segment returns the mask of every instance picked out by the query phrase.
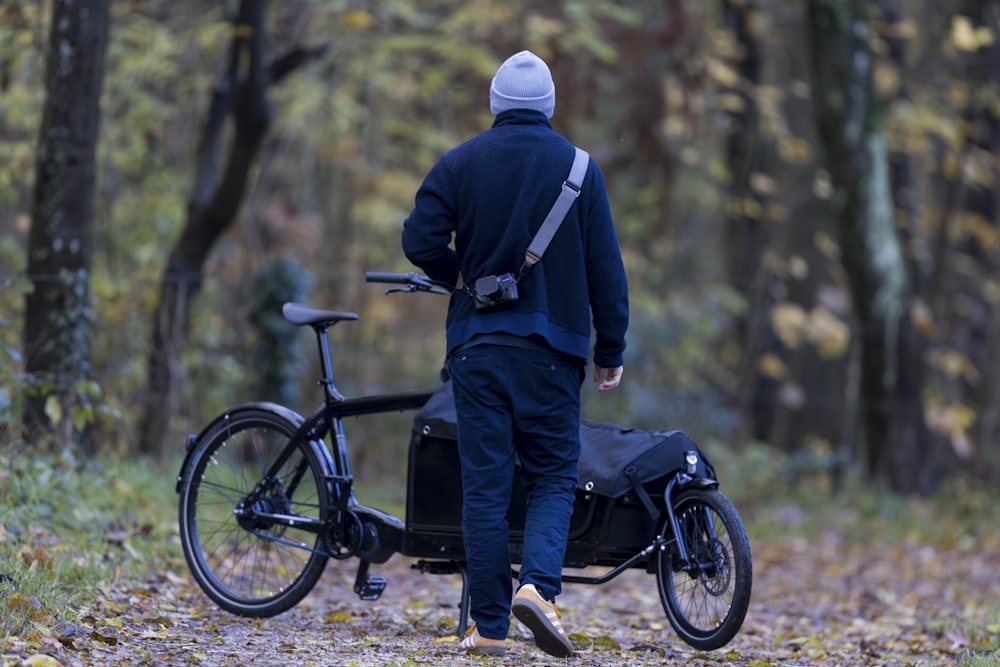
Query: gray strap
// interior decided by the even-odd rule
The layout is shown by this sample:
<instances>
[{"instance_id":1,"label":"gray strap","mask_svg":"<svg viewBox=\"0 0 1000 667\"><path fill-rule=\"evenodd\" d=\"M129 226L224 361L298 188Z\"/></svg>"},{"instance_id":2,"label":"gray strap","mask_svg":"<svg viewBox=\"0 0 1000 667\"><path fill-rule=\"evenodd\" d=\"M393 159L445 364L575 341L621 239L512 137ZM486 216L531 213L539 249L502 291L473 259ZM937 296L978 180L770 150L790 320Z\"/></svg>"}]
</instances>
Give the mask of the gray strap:
<instances>
[{"instance_id":1,"label":"gray strap","mask_svg":"<svg viewBox=\"0 0 1000 667\"><path fill-rule=\"evenodd\" d=\"M564 182L560 193L525 253L525 259L520 271L520 276L524 276L530 268L540 260L573 203L580 193L583 180L589 167L589 153L575 146L575 157L569 176Z\"/></svg>"}]
</instances>

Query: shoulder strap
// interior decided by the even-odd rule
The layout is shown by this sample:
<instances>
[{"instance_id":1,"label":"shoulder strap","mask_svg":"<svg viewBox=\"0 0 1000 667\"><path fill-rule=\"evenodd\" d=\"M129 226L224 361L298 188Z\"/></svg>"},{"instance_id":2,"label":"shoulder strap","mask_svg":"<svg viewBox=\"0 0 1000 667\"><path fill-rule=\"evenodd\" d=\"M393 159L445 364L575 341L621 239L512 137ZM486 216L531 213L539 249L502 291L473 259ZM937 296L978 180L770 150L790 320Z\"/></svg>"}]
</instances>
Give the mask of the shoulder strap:
<instances>
[{"instance_id":1,"label":"shoulder strap","mask_svg":"<svg viewBox=\"0 0 1000 667\"><path fill-rule=\"evenodd\" d=\"M575 146L575 158L568 177L564 182L560 193L534 237L525 253L525 258L519 273L520 278L524 276L541 258L576 198L579 196L584 178L589 167L589 153Z\"/></svg>"}]
</instances>

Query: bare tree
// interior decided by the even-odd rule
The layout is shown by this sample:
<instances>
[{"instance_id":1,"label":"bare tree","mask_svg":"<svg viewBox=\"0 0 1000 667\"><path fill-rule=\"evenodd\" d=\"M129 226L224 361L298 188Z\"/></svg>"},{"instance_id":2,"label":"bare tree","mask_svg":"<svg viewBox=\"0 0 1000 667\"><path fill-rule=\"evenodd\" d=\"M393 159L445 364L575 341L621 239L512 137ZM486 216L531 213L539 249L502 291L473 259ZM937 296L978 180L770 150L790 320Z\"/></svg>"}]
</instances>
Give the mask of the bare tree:
<instances>
[{"instance_id":1,"label":"bare tree","mask_svg":"<svg viewBox=\"0 0 1000 667\"><path fill-rule=\"evenodd\" d=\"M204 265L213 247L236 217L243 200L249 178L272 119L272 110L267 97L269 86L326 50L322 47L313 49L297 48L268 64L266 32L267 0L241 0L235 20L227 70L214 91L197 151L194 183L185 226L169 256L161 284L159 302L154 314L151 345L147 363L147 387L138 445L143 453L160 455L163 451L170 421L178 410L178 386L181 373L180 356L187 337L191 302L202 286ZM227 153L223 156L223 134L230 116L233 130ZM226 162L220 176L218 172L223 158Z\"/></svg>"},{"instance_id":2,"label":"bare tree","mask_svg":"<svg viewBox=\"0 0 1000 667\"><path fill-rule=\"evenodd\" d=\"M956 403L974 406L977 413L976 425L972 428L972 438L981 450L986 465L976 466L983 475L1000 470L1000 459L990 447L1000 432L1000 356L996 348L1000 327L1000 309L982 285L988 285L1000 266L996 245L987 240L997 234L1000 221L1000 171L996 157L1000 152L1000 111L996 103L996 92L1000 83L1000 44L992 37L974 48L968 46L956 56L959 77L968 83L969 96L961 116L962 125L967 128L961 149L963 168L949 190L951 206L945 213L958 219L977 221L979 233L961 235L955 240L947 239L945 232L963 224L942 224L938 246L940 261L938 278L948 291L939 294L940 307L947 325L947 343L967 355L973 372L961 379L953 399ZM996 0L963 0L958 7L962 18L976 28L996 26L1000 20L1000 3ZM973 453L968 444L953 439L953 449L959 458L969 458Z\"/></svg>"},{"instance_id":3,"label":"bare tree","mask_svg":"<svg viewBox=\"0 0 1000 667\"><path fill-rule=\"evenodd\" d=\"M749 209L763 210L766 203L762 194L752 188L752 174L762 169L764 151L755 89L761 84L761 47L751 26L753 14L760 11L756 2L724 0L722 4L722 24L731 31L735 50L733 68L738 75L729 91L736 101L726 112L728 122L725 154L729 177L728 186L729 205L726 222L726 251L729 283L746 297L751 316L738 316L734 322L734 339L741 341L742 353L735 374L734 392L744 428L736 440L742 442L749 431L757 440L766 440L770 433L775 411L777 383L759 373L760 355L774 345L774 336L765 318L757 316L771 306L770 273L763 268L761 259L769 239L765 222L760 213L749 213Z\"/></svg>"},{"instance_id":4,"label":"bare tree","mask_svg":"<svg viewBox=\"0 0 1000 667\"><path fill-rule=\"evenodd\" d=\"M873 83L873 61L867 12L873 6L861 0L810 0L808 15L818 127L834 192L831 201L835 230L855 315L859 321L860 369L859 405L862 435L870 475L900 492L929 492L934 482L933 442L923 415L924 362L925 340L912 324L911 311L913 307L912 278L894 217L888 150L884 129L884 101L880 100Z\"/></svg>"},{"instance_id":5,"label":"bare tree","mask_svg":"<svg viewBox=\"0 0 1000 667\"><path fill-rule=\"evenodd\" d=\"M92 316L89 285L92 254L95 154L98 137L105 54L109 27L109 0L54 0L46 67L46 92L39 134L28 246L27 271L34 290L27 295L24 331L25 369L32 385L27 393L22 420L26 440L34 444L56 429L65 443L72 437L74 385L89 376Z\"/></svg>"}]
</instances>

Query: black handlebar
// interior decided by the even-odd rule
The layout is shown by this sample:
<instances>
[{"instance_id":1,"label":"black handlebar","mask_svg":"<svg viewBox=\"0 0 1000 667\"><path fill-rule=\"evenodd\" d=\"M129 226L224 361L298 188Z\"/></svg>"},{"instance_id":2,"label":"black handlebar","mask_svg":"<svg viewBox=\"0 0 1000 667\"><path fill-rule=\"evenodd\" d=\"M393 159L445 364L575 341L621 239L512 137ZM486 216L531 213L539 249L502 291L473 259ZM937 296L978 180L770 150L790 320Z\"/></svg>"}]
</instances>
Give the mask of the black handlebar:
<instances>
[{"instance_id":1,"label":"black handlebar","mask_svg":"<svg viewBox=\"0 0 1000 667\"><path fill-rule=\"evenodd\" d=\"M414 278L417 277L417 273L403 273L375 272L366 272L366 281L374 283L407 284Z\"/></svg>"},{"instance_id":2,"label":"black handlebar","mask_svg":"<svg viewBox=\"0 0 1000 667\"><path fill-rule=\"evenodd\" d=\"M397 291L424 291L442 294L448 294L452 292L454 287L442 281L435 280L415 272L405 273L379 272L366 272L366 282L404 285L406 287L386 290L386 294Z\"/></svg>"}]
</instances>

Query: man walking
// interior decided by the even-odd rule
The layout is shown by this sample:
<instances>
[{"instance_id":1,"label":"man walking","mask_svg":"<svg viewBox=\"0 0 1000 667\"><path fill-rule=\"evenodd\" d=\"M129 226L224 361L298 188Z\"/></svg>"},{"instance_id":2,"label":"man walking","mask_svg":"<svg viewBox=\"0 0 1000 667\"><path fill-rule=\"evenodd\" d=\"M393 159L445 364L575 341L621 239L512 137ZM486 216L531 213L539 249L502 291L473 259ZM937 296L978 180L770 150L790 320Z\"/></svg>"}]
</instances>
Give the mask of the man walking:
<instances>
[{"instance_id":1,"label":"man walking","mask_svg":"<svg viewBox=\"0 0 1000 667\"><path fill-rule=\"evenodd\" d=\"M566 184L578 150L551 126L556 93L548 66L532 52L523 51L508 58L498 69L489 90L493 127L446 153L427 175L415 198L415 207L403 225L402 246L407 258L432 278L458 286L451 298L446 321L447 352L456 408L463 489L463 528L474 625L459 646L469 652L503 656L512 613L532 631L538 648L560 658L574 654L556 605L578 474L581 390L594 327L593 378L601 392L619 386L628 320L627 282L601 169L583 153L585 174L576 186ZM507 517L517 457L527 501L520 585L513 600ZM569 187L576 196L541 257L525 253L560 193Z\"/></svg>"}]
</instances>

